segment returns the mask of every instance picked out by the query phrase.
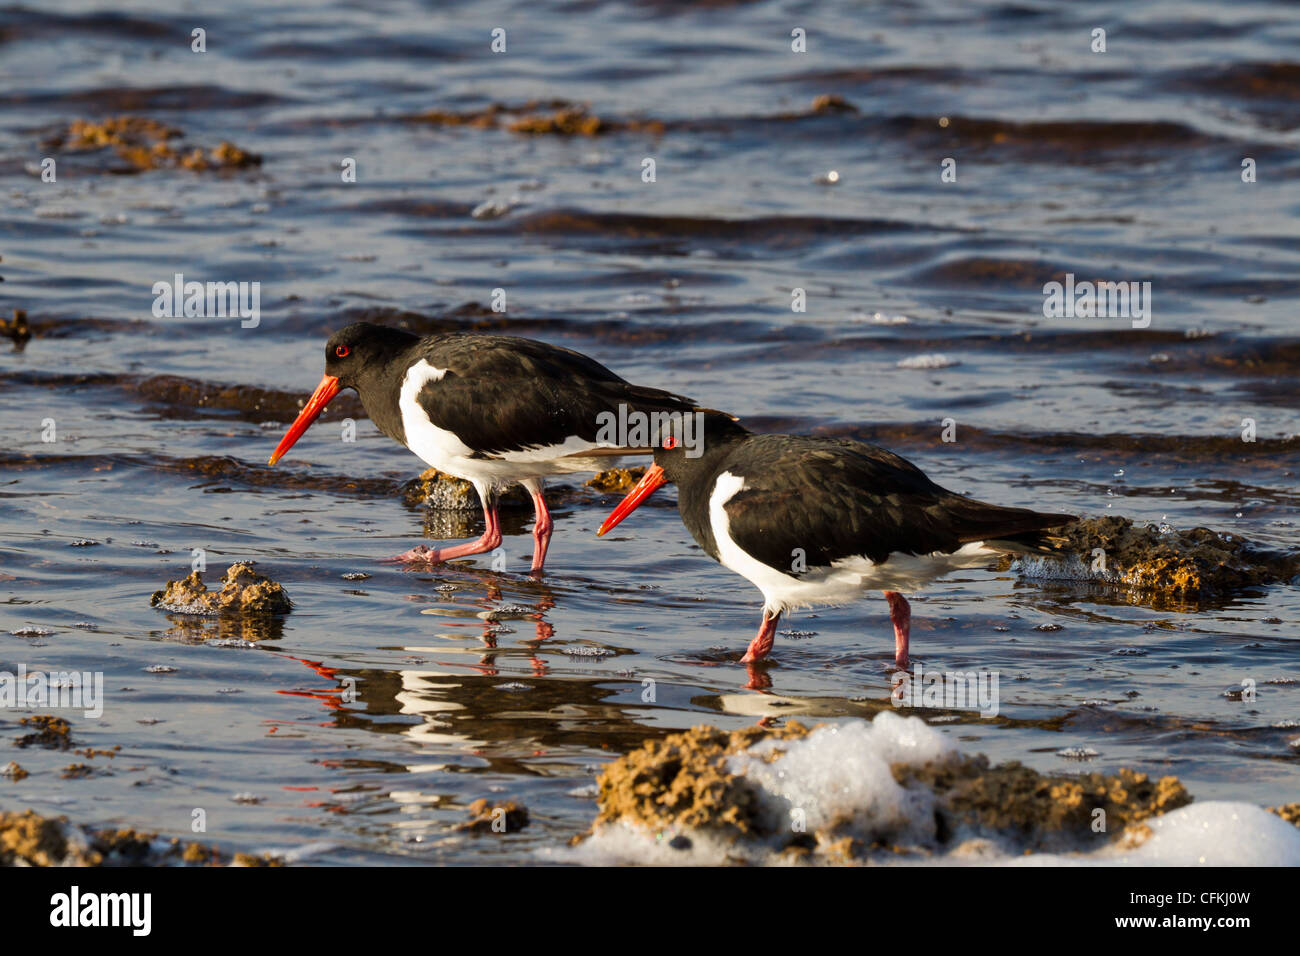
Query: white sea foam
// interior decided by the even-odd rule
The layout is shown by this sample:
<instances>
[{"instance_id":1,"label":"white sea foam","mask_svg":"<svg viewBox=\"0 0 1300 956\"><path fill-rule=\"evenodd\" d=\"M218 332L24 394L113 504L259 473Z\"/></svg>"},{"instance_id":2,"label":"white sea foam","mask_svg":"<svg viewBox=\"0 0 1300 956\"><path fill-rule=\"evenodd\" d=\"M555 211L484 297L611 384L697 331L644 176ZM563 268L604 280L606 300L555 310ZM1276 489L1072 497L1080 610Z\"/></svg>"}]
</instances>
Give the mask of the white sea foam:
<instances>
[{"instance_id":1,"label":"white sea foam","mask_svg":"<svg viewBox=\"0 0 1300 956\"><path fill-rule=\"evenodd\" d=\"M863 837L873 839L884 833L908 833L924 839L934 834L933 796L926 792L903 789L890 773L890 763L921 764L955 752L944 736L920 720L883 712L870 724L863 722L822 726L801 741L787 742L769 739L728 760L728 769L758 783L764 812L772 819L772 829L788 828L793 814L801 813L807 833L826 826L848 813ZM785 751L777 760L766 762L773 750Z\"/></svg>"},{"instance_id":2,"label":"white sea foam","mask_svg":"<svg viewBox=\"0 0 1300 956\"><path fill-rule=\"evenodd\" d=\"M1040 580L1113 582L1119 579L1112 569L1100 570L1094 569L1092 562L1074 553L1066 555L1056 556L1022 555L1016 558L1010 566L1012 571L1030 579Z\"/></svg>"},{"instance_id":3,"label":"white sea foam","mask_svg":"<svg viewBox=\"0 0 1300 956\"><path fill-rule=\"evenodd\" d=\"M902 359L895 364L899 369L919 370L927 370L940 369L959 365L960 361L940 353L923 354Z\"/></svg>"},{"instance_id":4,"label":"white sea foam","mask_svg":"<svg viewBox=\"0 0 1300 956\"><path fill-rule=\"evenodd\" d=\"M1300 866L1300 829L1260 807L1244 802L1209 801L1190 805L1146 821L1154 834L1134 850L1113 846L1090 853L1074 855L1038 854L1003 861L1015 865L1259 866Z\"/></svg>"}]
</instances>

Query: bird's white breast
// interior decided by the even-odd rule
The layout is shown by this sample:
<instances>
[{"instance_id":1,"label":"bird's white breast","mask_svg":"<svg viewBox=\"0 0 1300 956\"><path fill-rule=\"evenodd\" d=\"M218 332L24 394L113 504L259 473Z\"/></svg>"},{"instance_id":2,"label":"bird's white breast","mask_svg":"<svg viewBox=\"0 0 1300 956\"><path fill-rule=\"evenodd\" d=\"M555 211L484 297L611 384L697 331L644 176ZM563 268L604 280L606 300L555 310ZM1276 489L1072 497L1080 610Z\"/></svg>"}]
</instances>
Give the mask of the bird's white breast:
<instances>
[{"instance_id":1,"label":"bird's white breast","mask_svg":"<svg viewBox=\"0 0 1300 956\"><path fill-rule=\"evenodd\" d=\"M399 407L407 447L428 464L440 470L456 473L450 467L454 459L472 454L473 450L454 433L434 425L417 399L421 391L430 383L440 381L447 373L447 369L439 369L422 359L410 367L404 377L399 396Z\"/></svg>"},{"instance_id":2,"label":"bird's white breast","mask_svg":"<svg viewBox=\"0 0 1300 956\"><path fill-rule=\"evenodd\" d=\"M724 505L745 488L744 478L724 471L716 480L709 501L710 524L718 551L720 563L749 580L763 593L767 610L775 612L795 606L820 601L814 596L803 598L797 596L808 589L800 579L782 572L753 557L736 543L730 535L730 521Z\"/></svg>"}]
</instances>

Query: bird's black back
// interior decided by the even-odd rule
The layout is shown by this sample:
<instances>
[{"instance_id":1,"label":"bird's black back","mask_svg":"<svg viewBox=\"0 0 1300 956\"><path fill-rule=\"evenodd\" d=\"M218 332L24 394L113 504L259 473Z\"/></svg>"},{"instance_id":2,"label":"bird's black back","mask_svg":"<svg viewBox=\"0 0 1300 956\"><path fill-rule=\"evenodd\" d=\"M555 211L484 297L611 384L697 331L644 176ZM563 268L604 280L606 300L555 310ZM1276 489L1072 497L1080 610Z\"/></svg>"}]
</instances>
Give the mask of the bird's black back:
<instances>
[{"instance_id":1,"label":"bird's black back","mask_svg":"<svg viewBox=\"0 0 1300 956\"><path fill-rule=\"evenodd\" d=\"M850 440L787 435L755 435L737 443L709 467L712 474L701 481L688 480L678 491L683 520L706 552L719 557L710 525L708 500L718 476L727 473L743 478L746 485L725 504L731 538L751 556L789 574L797 548L810 568L825 567L840 559L863 556L879 564L894 554L953 553L969 542L1008 540L1029 543L1045 530L1071 522L1073 517L994 505L952 493L932 481L915 465L885 449Z\"/></svg>"}]
</instances>

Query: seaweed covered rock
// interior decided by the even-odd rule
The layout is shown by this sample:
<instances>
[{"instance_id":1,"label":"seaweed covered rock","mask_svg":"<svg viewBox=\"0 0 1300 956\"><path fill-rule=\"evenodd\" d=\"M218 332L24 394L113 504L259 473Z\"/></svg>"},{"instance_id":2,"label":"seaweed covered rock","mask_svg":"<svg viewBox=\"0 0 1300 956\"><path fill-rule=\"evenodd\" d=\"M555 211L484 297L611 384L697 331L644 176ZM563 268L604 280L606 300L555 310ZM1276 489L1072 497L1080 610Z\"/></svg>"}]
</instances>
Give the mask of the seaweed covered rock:
<instances>
[{"instance_id":1,"label":"seaweed covered rock","mask_svg":"<svg viewBox=\"0 0 1300 956\"><path fill-rule=\"evenodd\" d=\"M31 732L21 736L14 741L14 745L21 748L37 746L47 749L68 750L72 745L70 724L66 719L53 715L37 715L20 719L20 725L31 728Z\"/></svg>"},{"instance_id":2,"label":"seaweed covered rock","mask_svg":"<svg viewBox=\"0 0 1300 956\"><path fill-rule=\"evenodd\" d=\"M1300 574L1300 554L1261 550L1238 536L1199 527L1184 531L1150 525L1140 526L1129 519L1117 516L1083 519L1052 534L1058 555L1004 557L1002 566L1038 579L1098 581L1191 601L1248 587L1289 582Z\"/></svg>"},{"instance_id":3,"label":"seaweed covered rock","mask_svg":"<svg viewBox=\"0 0 1300 956\"><path fill-rule=\"evenodd\" d=\"M631 490L641 478L646 470L643 465L629 468L615 467L600 472L584 483L586 486L603 493L623 493Z\"/></svg>"},{"instance_id":4,"label":"seaweed covered rock","mask_svg":"<svg viewBox=\"0 0 1300 956\"><path fill-rule=\"evenodd\" d=\"M1094 821L1104 821L1105 831L1095 831L1103 842L1107 832L1139 840L1147 831L1135 829L1144 820L1192 803L1192 798L1178 778L1168 776L1153 780L1146 775L1122 767L1115 776L1096 772L1064 777L1044 775L1013 761L992 767L983 755L916 767L894 767L895 777L903 787L924 786L939 796L940 839L966 831L1015 835L1018 845L1036 851L1078 848L1084 835L1094 832Z\"/></svg>"},{"instance_id":5,"label":"seaweed covered rock","mask_svg":"<svg viewBox=\"0 0 1300 956\"><path fill-rule=\"evenodd\" d=\"M14 343L15 349L20 350L32 336L25 310L14 309L12 321L0 317L0 337L8 338Z\"/></svg>"},{"instance_id":6,"label":"seaweed covered rock","mask_svg":"<svg viewBox=\"0 0 1300 956\"><path fill-rule=\"evenodd\" d=\"M409 507L423 506L436 510L480 512L482 506L474 486L468 481L442 472L431 467L403 486L403 497ZM500 492L498 503L503 506L531 506L531 499L520 485L514 484Z\"/></svg>"},{"instance_id":7,"label":"seaweed covered rock","mask_svg":"<svg viewBox=\"0 0 1300 956\"><path fill-rule=\"evenodd\" d=\"M639 132L661 135L667 127L662 120L637 118L615 119L603 118L591 113L586 105L566 104L548 113L534 113L520 117L509 123L508 128L512 132L528 135L597 136L614 132Z\"/></svg>"},{"instance_id":8,"label":"seaweed covered rock","mask_svg":"<svg viewBox=\"0 0 1300 956\"><path fill-rule=\"evenodd\" d=\"M74 120L66 129L49 140L47 145L77 153L109 148L126 163L126 170L134 172L162 168L183 168L195 171L242 169L259 166L262 161L261 157L225 141L210 149L178 143L186 137L182 130L147 117L124 115L100 120Z\"/></svg>"},{"instance_id":9,"label":"seaweed covered rock","mask_svg":"<svg viewBox=\"0 0 1300 956\"><path fill-rule=\"evenodd\" d=\"M222 579L222 589L217 592L208 591L199 571L194 571L182 581L168 581L165 588L153 593L150 605L179 613L208 616L264 617L269 615L289 613L293 606L282 586L255 571L252 562L239 562L229 567Z\"/></svg>"},{"instance_id":10,"label":"seaweed covered rock","mask_svg":"<svg viewBox=\"0 0 1300 956\"><path fill-rule=\"evenodd\" d=\"M185 864L251 866L282 866L277 858L236 853L227 863L216 849L197 843L186 844L175 838L162 838L156 835L127 828L95 830L71 825L65 817L49 818L29 810L21 812L0 812L0 866L42 866L180 865Z\"/></svg>"},{"instance_id":11,"label":"seaweed covered rock","mask_svg":"<svg viewBox=\"0 0 1300 956\"><path fill-rule=\"evenodd\" d=\"M1266 809L1295 826L1300 827L1300 802L1296 802Z\"/></svg>"},{"instance_id":12,"label":"seaweed covered rock","mask_svg":"<svg viewBox=\"0 0 1300 956\"><path fill-rule=\"evenodd\" d=\"M637 131L662 134L667 126L660 120L636 118L618 119L604 118L591 113L588 105L560 99L530 101L513 106L501 103L492 103L481 108L465 111L431 109L415 116L407 117L408 121L449 127L466 126L483 129L496 128L504 122L506 128L512 132L527 135L596 136L613 132Z\"/></svg>"},{"instance_id":13,"label":"seaweed covered rock","mask_svg":"<svg viewBox=\"0 0 1300 956\"><path fill-rule=\"evenodd\" d=\"M596 136L608 130L608 124L599 117L589 112L582 106L567 106L550 113L528 115L515 120L509 124L509 129L513 132L535 135L548 134L570 136Z\"/></svg>"},{"instance_id":14,"label":"seaweed covered rock","mask_svg":"<svg viewBox=\"0 0 1300 956\"><path fill-rule=\"evenodd\" d=\"M180 129L146 117L130 115L125 115L97 120L75 120L70 123L63 144L72 149L91 149L107 146L124 146L161 143L180 138L184 135Z\"/></svg>"},{"instance_id":15,"label":"seaweed covered rock","mask_svg":"<svg viewBox=\"0 0 1300 956\"><path fill-rule=\"evenodd\" d=\"M0 812L0 866L28 865L33 866L55 866L69 862L78 864L82 861L75 856L69 861L69 848L62 820L41 817L32 810L21 813L11 812Z\"/></svg>"},{"instance_id":16,"label":"seaweed covered rock","mask_svg":"<svg viewBox=\"0 0 1300 956\"><path fill-rule=\"evenodd\" d=\"M740 753L763 739L798 739L807 735L809 729L794 720L778 730L753 727L731 732L703 725L656 740L648 740L638 749L606 766L599 779L599 812L595 826L622 820L655 829L672 826L717 830L738 836L758 832L760 810L755 789L746 779L728 770L725 757Z\"/></svg>"},{"instance_id":17,"label":"seaweed covered rock","mask_svg":"<svg viewBox=\"0 0 1300 956\"><path fill-rule=\"evenodd\" d=\"M457 825L454 829L459 831L479 834L490 833L513 833L523 829L529 824L529 814L526 806L513 800L501 802L490 801L484 797L472 802L468 808L469 819Z\"/></svg>"},{"instance_id":18,"label":"seaweed covered rock","mask_svg":"<svg viewBox=\"0 0 1300 956\"><path fill-rule=\"evenodd\" d=\"M599 813L589 834L576 841L641 834L646 842L686 849L701 841L726 858L757 863L783 858L812 863L860 863L882 855L932 856L988 843L1009 853L1087 851L1118 843L1135 847L1150 835L1144 821L1191 803L1191 797L1176 777L1152 778L1123 768L1117 774L1045 775L1014 762L992 767L985 756L964 756L924 722L886 712L870 722L808 727L793 721L778 729L755 727L729 732L705 725L651 741L607 766L599 780Z\"/></svg>"}]
</instances>

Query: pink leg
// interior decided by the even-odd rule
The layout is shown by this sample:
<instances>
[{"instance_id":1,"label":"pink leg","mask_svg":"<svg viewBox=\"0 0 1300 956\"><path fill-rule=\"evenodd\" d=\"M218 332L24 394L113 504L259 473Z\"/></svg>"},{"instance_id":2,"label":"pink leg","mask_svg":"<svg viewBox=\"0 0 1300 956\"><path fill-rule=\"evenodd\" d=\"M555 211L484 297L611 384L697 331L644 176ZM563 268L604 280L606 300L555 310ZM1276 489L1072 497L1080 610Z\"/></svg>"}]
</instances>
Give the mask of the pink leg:
<instances>
[{"instance_id":1,"label":"pink leg","mask_svg":"<svg viewBox=\"0 0 1300 956\"><path fill-rule=\"evenodd\" d=\"M775 632L780 613L769 616L765 607L761 625L757 635L751 642L741 662L748 664L765 658L770 652L774 643Z\"/></svg>"},{"instance_id":2,"label":"pink leg","mask_svg":"<svg viewBox=\"0 0 1300 956\"><path fill-rule=\"evenodd\" d=\"M535 545L531 571L535 573L542 570L546 556L553 528L553 522L544 500L540 484L529 488L536 511L536 519L533 531Z\"/></svg>"},{"instance_id":3,"label":"pink leg","mask_svg":"<svg viewBox=\"0 0 1300 956\"><path fill-rule=\"evenodd\" d=\"M435 549L422 545L389 559L384 559L384 563L419 563L436 564L455 558L488 552L500 547L502 539L496 503L484 499L485 532L479 539L458 545Z\"/></svg>"},{"instance_id":4,"label":"pink leg","mask_svg":"<svg viewBox=\"0 0 1300 956\"><path fill-rule=\"evenodd\" d=\"M896 641L896 656L895 663L898 668L905 669L910 666L909 649L911 611L909 602L897 591L885 591L884 594L888 600Z\"/></svg>"}]
</instances>

